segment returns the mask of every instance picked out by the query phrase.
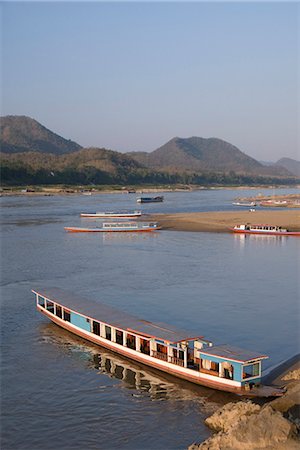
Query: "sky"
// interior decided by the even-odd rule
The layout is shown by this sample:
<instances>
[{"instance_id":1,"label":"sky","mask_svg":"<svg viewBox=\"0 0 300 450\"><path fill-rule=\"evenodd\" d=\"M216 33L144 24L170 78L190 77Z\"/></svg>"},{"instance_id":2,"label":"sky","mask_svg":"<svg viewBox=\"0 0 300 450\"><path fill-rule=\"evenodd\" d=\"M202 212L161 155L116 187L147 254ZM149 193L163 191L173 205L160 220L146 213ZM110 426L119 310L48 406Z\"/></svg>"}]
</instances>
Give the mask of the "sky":
<instances>
[{"instance_id":1,"label":"sky","mask_svg":"<svg viewBox=\"0 0 300 450\"><path fill-rule=\"evenodd\" d=\"M52 131L83 146L103 147L123 152L132 151L153 151L174 137L216 137L231 143L250 156L261 161L276 161L283 156L300 160L299 103L300 5L296 2L97 2L19 2L7 1L1 3L1 115L24 115L32 117Z\"/></svg>"}]
</instances>

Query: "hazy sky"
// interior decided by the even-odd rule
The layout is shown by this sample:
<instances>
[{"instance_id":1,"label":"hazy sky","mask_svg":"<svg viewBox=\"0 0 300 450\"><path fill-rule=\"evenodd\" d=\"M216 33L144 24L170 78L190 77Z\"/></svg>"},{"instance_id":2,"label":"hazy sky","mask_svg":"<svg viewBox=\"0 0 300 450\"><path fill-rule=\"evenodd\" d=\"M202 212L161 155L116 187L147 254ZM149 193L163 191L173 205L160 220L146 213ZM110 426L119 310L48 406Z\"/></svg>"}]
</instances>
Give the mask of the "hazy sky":
<instances>
[{"instance_id":1,"label":"hazy sky","mask_svg":"<svg viewBox=\"0 0 300 450\"><path fill-rule=\"evenodd\" d=\"M299 159L299 10L298 3L223 2L219 3L191 2L146 3L142 2L66 2L6 2L1 4L2 16L2 100L1 115L28 115L55 132L84 146L98 146L120 151L152 151L174 137L218 137L235 145L242 151L259 160L274 161L284 156Z\"/></svg>"}]
</instances>

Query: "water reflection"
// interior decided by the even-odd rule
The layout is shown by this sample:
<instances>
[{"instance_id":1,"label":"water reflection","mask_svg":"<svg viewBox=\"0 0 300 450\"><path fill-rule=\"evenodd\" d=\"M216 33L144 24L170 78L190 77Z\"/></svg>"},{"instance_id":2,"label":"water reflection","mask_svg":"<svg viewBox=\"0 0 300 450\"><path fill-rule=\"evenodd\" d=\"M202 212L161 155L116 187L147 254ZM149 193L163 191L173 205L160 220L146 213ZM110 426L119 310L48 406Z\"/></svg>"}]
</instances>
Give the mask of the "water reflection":
<instances>
[{"instance_id":1,"label":"water reflection","mask_svg":"<svg viewBox=\"0 0 300 450\"><path fill-rule=\"evenodd\" d=\"M197 400L202 405L206 405L209 409L218 405L222 405L230 401L237 400L237 397L231 394L220 391L216 391L202 386L198 386L163 373L116 354L101 347L88 342L60 328L54 324L41 325L42 342L56 346L62 351L66 352L82 364L83 361L88 367L98 370L99 374L103 374L121 381L124 388L134 390L133 396L139 398L148 397L152 400L168 400L193 401Z\"/></svg>"},{"instance_id":2,"label":"water reflection","mask_svg":"<svg viewBox=\"0 0 300 450\"><path fill-rule=\"evenodd\" d=\"M156 239L159 235L159 231L154 231L156 232L105 232L101 233L102 235L104 245L105 244L115 243L126 242L139 242L143 240Z\"/></svg>"},{"instance_id":3,"label":"water reflection","mask_svg":"<svg viewBox=\"0 0 300 450\"><path fill-rule=\"evenodd\" d=\"M247 244L253 243L257 243L267 245L274 245L282 247L286 245L287 241L289 238L288 236L270 235L247 234L235 234L233 235L234 239L234 243L238 245L242 248Z\"/></svg>"},{"instance_id":4,"label":"water reflection","mask_svg":"<svg viewBox=\"0 0 300 450\"><path fill-rule=\"evenodd\" d=\"M22 218L11 221L6 221L8 222L3 221L2 223L6 225L25 226L45 225L52 224L61 223L64 221L61 219L50 219L52 218L44 219L39 218L35 219L25 219Z\"/></svg>"}]
</instances>

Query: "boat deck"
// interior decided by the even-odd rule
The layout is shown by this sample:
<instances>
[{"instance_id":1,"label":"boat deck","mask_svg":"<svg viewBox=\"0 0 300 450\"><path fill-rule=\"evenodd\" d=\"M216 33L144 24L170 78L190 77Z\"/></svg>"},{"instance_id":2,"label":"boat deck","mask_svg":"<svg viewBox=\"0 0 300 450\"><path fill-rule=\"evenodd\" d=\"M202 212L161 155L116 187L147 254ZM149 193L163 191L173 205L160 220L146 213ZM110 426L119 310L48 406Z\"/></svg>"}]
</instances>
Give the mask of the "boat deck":
<instances>
[{"instance_id":1,"label":"boat deck","mask_svg":"<svg viewBox=\"0 0 300 450\"><path fill-rule=\"evenodd\" d=\"M204 336L191 336L189 331L181 330L161 322L153 323L136 317L127 313L118 310L104 304L93 301L70 293L59 288L50 288L46 289L33 289L34 292L67 308L95 319L125 330L131 332L145 336L165 340L171 343L175 343L188 340L197 339L202 339Z\"/></svg>"}]
</instances>

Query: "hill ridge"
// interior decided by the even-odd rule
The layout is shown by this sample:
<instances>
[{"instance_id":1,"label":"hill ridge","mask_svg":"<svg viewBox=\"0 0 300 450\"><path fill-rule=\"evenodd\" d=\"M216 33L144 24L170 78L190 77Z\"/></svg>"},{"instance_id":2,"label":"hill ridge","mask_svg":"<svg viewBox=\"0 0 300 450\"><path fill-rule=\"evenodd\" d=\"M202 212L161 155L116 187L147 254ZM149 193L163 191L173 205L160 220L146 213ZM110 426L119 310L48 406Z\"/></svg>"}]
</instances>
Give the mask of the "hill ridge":
<instances>
[{"instance_id":1,"label":"hill ridge","mask_svg":"<svg viewBox=\"0 0 300 450\"><path fill-rule=\"evenodd\" d=\"M53 132L37 121L30 117L23 115L16 116L11 115L0 117L1 147L1 151L5 153L22 153L32 151L56 154L63 154L72 152L78 150L83 147L71 140L68 140Z\"/></svg>"}]
</instances>

